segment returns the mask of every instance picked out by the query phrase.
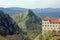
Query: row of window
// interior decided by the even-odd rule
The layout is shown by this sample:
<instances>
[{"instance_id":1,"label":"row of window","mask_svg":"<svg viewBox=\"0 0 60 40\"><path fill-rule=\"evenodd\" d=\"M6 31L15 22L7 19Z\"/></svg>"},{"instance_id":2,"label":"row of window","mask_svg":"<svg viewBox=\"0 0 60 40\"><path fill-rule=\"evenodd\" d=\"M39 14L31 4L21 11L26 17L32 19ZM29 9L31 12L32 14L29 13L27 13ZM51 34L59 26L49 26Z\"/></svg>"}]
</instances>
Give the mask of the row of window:
<instances>
[{"instance_id":1,"label":"row of window","mask_svg":"<svg viewBox=\"0 0 60 40\"><path fill-rule=\"evenodd\" d=\"M60 21L59 23L57 22L49 23L51 22L42 22L42 24L60 24Z\"/></svg>"},{"instance_id":2,"label":"row of window","mask_svg":"<svg viewBox=\"0 0 60 40\"><path fill-rule=\"evenodd\" d=\"M48 26L53 27L60 27L60 25L42 25L42 27L50 27Z\"/></svg>"}]
</instances>

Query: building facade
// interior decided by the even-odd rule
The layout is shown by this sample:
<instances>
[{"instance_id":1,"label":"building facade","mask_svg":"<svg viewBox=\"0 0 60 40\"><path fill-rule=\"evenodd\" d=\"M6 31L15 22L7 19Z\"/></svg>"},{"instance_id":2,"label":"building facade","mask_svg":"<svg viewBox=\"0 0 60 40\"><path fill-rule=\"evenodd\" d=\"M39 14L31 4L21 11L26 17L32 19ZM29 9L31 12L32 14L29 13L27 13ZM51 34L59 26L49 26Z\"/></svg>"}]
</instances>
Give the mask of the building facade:
<instances>
[{"instance_id":1,"label":"building facade","mask_svg":"<svg viewBox=\"0 0 60 40\"><path fill-rule=\"evenodd\" d=\"M42 19L42 34L45 34L49 31L53 31L53 30L57 32L60 30L60 19L55 19L46 17Z\"/></svg>"}]
</instances>

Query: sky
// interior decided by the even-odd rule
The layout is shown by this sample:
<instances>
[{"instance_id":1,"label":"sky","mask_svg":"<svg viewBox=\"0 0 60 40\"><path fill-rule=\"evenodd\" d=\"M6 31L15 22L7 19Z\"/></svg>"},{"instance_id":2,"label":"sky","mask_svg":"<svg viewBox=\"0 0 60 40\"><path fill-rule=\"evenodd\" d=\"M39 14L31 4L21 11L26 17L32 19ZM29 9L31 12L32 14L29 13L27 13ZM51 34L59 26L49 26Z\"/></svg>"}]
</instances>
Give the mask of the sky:
<instances>
[{"instance_id":1,"label":"sky","mask_svg":"<svg viewBox=\"0 0 60 40\"><path fill-rule=\"evenodd\" d=\"M3 8L12 7L16 7L29 8L31 9L36 8L60 8L60 0L0 0L0 7L5 7Z\"/></svg>"}]
</instances>

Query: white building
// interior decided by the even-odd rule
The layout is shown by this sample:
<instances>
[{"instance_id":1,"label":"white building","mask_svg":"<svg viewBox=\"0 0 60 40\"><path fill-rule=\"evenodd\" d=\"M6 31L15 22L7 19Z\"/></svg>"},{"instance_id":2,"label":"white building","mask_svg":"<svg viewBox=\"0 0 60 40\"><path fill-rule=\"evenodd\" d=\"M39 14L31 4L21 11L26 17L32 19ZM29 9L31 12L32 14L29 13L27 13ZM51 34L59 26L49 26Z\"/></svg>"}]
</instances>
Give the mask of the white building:
<instances>
[{"instance_id":1,"label":"white building","mask_svg":"<svg viewBox=\"0 0 60 40\"><path fill-rule=\"evenodd\" d=\"M56 31L59 31L60 29L60 19L54 19L46 17L42 19L42 34L45 34L49 31L54 31L52 30Z\"/></svg>"}]
</instances>

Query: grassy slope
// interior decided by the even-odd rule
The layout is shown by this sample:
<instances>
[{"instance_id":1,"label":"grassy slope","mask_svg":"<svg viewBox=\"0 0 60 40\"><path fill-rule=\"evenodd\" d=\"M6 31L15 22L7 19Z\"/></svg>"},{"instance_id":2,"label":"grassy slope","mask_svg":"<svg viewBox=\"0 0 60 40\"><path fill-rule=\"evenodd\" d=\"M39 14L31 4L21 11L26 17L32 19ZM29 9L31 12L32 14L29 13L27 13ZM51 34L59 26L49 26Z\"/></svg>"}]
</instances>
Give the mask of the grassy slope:
<instances>
[{"instance_id":1,"label":"grassy slope","mask_svg":"<svg viewBox=\"0 0 60 40\"><path fill-rule=\"evenodd\" d=\"M19 25L20 28L23 30L25 28L28 32L27 34L29 38L31 39L31 36L33 40L39 34L41 29L40 27L42 26L40 25L40 18L37 17L31 10L28 10L19 13L21 13L15 14L12 17L14 19L14 21L16 21L17 24ZM32 33L32 35L31 34ZM25 30L24 30L25 31ZM33 35L33 36L32 36Z\"/></svg>"},{"instance_id":2,"label":"grassy slope","mask_svg":"<svg viewBox=\"0 0 60 40\"><path fill-rule=\"evenodd\" d=\"M19 14L14 14L12 17L16 22L19 26L21 28L26 28L26 26L29 27L33 26L31 27L36 26L40 26L40 21L38 20L40 20L34 13L29 10L26 10L26 11L18 13Z\"/></svg>"},{"instance_id":3,"label":"grassy slope","mask_svg":"<svg viewBox=\"0 0 60 40\"><path fill-rule=\"evenodd\" d=\"M18 27L23 28L25 25L25 23L27 19L27 17L26 17L28 13L28 11L23 11L25 12L21 12L17 14L15 14L11 17L15 20L13 21L17 21L15 22L20 26Z\"/></svg>"}]
</instances>

